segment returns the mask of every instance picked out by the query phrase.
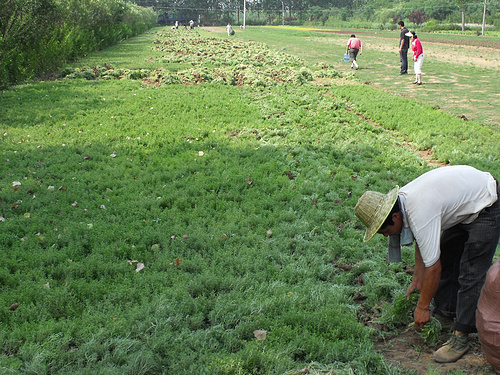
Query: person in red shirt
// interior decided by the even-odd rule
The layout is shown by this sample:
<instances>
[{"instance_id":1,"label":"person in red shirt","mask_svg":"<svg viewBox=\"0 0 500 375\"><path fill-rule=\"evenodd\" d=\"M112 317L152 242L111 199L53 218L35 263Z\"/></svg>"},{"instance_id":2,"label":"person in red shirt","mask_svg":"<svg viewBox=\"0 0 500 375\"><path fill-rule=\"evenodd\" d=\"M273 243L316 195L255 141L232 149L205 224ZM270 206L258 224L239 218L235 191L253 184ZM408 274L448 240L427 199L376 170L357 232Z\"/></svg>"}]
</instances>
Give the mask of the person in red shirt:
<instances>
[{"instance_id":1,"label":"person in red shirt","mask_svg":"<svg viewBox=\"0 0 500 375\"><path fill-rule=\"evenodd\" d=\"M416 78L413 84L422 85L421 74L422 76L422 67L424 59L424 55L422 46L420 41L415 31L411 31L406 34L412 37L411 47L413 52L414 69Z\"/></svg>"},{"instance_id":2,"label":"person in red shirt","mask_svg":"<svg viewBox=\"0 0 500 375\"><path fill-rule=\"evenodd\" d=\"M362 43L359 39L355 37L355 34L351 34L350 38L347 43L346 52L350 54L349 55L351 62L351 68L355 67L356 71L359 67L356 60L358 53L358 51L361 56L362 54Z\"/></svg>"}]
</instances>

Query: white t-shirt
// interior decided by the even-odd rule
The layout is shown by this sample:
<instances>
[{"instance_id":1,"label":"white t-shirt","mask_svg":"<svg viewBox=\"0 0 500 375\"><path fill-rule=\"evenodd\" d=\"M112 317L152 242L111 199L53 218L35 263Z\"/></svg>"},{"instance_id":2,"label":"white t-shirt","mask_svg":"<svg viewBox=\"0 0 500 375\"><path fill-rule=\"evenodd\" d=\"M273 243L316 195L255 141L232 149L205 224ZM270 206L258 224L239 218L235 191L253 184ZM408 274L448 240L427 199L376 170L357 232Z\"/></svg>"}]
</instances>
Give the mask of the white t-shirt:
<instances>
[{"instance_id":1,"label":"white t-shirt","mask_svg":"<svg viewBox=\"0 0 500 375\"><path fill-rule=\"evenodd\" d=\"M481 171L469 166L451 166L440 168L427 172L400 189L399 194L403 196L405 201L405 213L409 226L418 245L425 266L429 267L435 264L440 256L440 239L441 231L448 229L460 223L468 224L476 219L480 211L496 202L498 198L496 182L490 173Z\"/></svg>"}]
</instances>

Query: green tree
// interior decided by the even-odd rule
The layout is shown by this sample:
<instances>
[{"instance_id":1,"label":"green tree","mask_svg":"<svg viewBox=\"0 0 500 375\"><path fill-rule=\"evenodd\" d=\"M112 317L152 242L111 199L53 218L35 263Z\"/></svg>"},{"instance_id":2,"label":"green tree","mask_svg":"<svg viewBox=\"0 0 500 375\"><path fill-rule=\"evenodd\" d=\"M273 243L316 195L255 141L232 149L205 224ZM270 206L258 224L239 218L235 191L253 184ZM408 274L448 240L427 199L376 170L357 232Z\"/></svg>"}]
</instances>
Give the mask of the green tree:
<instances>
[{"instance_id":1,"label":"green tree","mask_svg":"<svg viewBox=\"0 0 500 375\"><path fill-rule=\"evenodd\" d=\"M0 87L3 88L57 69L62 63L83 55L97 48L106 47L144 31L154 25L155 15L151 10L120 0L0 0Z\"/></svg>"},{"instance_id":2,"label":"green tree","mask_svg":"<svg viewBox=\"0 0 500 375\"><path fill-rule=\"evenodd\" d=\"M454 12L456 11L456 4L451 0L428 0L422 3L424 13L428 15L429 18L434 19L439 21L443 21Z\"/></svg>"},{"instance_id":3,"label":"green tree","mask_svg":"<svg viewBox=\"0 0 500 375\"><path fill-rule=\"evenodd\" d=\"M32 77L39 69L36 58L37 54L37 50L43 39L45 32L40 31L52 30L51 22L54 17L56 8L52 0L6 0L0 8L0 86L4 86L11 83L28 77Z\"/></svg>"},{"instance_id":4,"label":"green tree","mask_svg":"<svg viewBox=\"0 0 500 375\"><path fill-rule=\"evenodd\" d=\"M49 25L55 9L55 6L51 0L32 0L28 1L22 0L7 0L1 5L0 18L0 24L1 42L8 42L14 40L21 43L25 43L32 38L37 38L40 34L39 27L46 27Z\"/></svg>"},{"instance_id":5,"label":"green tree","mask_svg":"<svg viewBox=\"0 0 500 375\"><path fill-rule=\"evenodd\" d=\"M455 0L455 1L461 12L461 19L462 31L465 31L465 10L468 3L472 2L472 0Z\"/></svg>"}]
</instances>

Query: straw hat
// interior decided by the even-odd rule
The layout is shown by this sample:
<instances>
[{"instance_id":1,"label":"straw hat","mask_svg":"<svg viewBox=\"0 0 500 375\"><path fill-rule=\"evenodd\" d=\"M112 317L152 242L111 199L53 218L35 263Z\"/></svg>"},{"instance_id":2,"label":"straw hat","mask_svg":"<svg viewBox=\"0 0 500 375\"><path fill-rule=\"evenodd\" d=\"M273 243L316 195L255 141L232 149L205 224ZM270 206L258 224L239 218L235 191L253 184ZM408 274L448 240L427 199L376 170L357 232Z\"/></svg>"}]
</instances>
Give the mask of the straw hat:
<instances>
[{"instance_id":1,"label":"straw hat","mask_svg":"<svg viewBox=\"0 0 500 375\"><path fill-rule=\"evenodd\" d=\"M378 231L390 213L397 199L399 190L399 186L395 186L389 193L385 194L373 191L366 191L359 199L355 207L355 214L367 228L364 238L364 242L368 242Z\"/></svg>"}]
</instances>

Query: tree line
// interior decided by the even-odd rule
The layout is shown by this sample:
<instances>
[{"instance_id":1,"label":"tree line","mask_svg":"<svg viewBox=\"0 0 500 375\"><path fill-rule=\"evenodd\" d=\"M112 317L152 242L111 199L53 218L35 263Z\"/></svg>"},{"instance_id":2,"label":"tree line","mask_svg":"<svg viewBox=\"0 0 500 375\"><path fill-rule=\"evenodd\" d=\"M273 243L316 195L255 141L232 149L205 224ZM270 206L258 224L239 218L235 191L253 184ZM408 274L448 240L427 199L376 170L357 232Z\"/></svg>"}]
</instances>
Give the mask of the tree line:
<instances>
[{"instance_id":1,"label":"tree line","mask_svg":"<svg viewBox=\"0 0 500 375\"><path fill-rule=\"evenodd\" d=\"M246 23L256 25L281 23L294 24L300 24L311 23L319 25L327 25L337 21L350 22L362 21L389 27L395 26L399 20L405 19L418 25L431 20L437 22L460 23L464 14L464 22L477 23L481 22L485 4L486 4L486 21L500 28L500 0L216 0L133 0L137 5L153 7L158 13L167 14L169 18L197 17L199 24L212 25L223 24L227 22L240 23L245 9Z\"/></svg>"},{"instance_id":2,"label":"tree line","mask_svg":"<svg viewBox=\"0 0 500 375\"><path fill-rule=\"evenodd\" d=\"M17 83L42 75L55 69L65 62L73 60L92 51L112 45L123 39L133 36L145 31L155 25L157 16L155 11L124 0L0 0L0 88L5 88Z\"/></svg>"}]
</instances>

